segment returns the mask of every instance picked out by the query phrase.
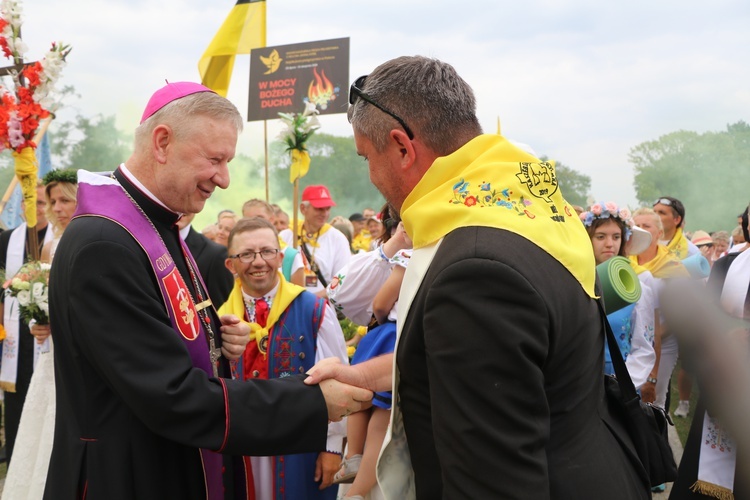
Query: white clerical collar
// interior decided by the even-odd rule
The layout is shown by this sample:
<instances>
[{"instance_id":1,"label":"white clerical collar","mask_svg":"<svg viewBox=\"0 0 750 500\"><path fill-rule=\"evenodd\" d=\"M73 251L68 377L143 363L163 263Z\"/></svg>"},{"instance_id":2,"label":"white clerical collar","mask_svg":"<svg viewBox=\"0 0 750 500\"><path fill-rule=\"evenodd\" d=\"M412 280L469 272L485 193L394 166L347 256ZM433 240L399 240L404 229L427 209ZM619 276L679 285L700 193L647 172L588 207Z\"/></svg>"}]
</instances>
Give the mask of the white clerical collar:
<instances>
[{"instance_id":1,"label":"white clerical collar","mask_svg":"<svg viewBox=\"0 0 750 500\"><path fill-rule=\"evenodd\" d=\"M253 302L261 298L267 299L265 300L270 303L273 299L277 293L278 289L278 282L274 288L262 297L253 297L248 294L243 290L242 291L243 298L245 302Z\"/></svg>"},{"instance_id":2,"label":"white clerical collar","mask_svg":"<svg viewBox=\"0 0 750 500\"><path fill-rule=\"evenodd\" d=\"M129 171L125 163L120 163L120 169L124 176L150 199L162 207L171 212L177 214L181 217L183 214L175 211L169 208L161 201L149 190Z\"/></svg>"},{"instance_id":3,"label":"white clerical collar","mask_svg":"<svg viewBox=\"0 0 750 500\"><path fill-rule=\"evenodd\" d=\"M189 233L191 228L191 224L188 224L187 226L181 229L180 228L179 234L180 238L184 241L185 241Z\"/></svg>"}]
</instances>

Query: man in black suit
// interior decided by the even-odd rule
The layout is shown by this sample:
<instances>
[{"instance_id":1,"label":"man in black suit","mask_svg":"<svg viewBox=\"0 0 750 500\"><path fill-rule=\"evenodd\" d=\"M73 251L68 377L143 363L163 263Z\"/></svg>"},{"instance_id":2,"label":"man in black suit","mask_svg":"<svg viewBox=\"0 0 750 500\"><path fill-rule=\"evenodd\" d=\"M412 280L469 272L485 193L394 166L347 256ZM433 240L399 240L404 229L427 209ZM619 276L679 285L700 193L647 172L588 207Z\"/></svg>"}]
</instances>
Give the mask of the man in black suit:
<instances>
[{"instance_id":1,"label":"man in black suit","mask_svg":"<svg viewBox=\"0 0 750 500\"><path fill-rule=\"evenodd\" d=\"M195 214L185 214L177 223L180 233L180 237L184 240L197 264L201 275L208 289L208 294L214 306L218 308L226 301L232 289L234 279L227 269L224 263L227 257L227 248L210 240L205 236L195 231L191 223L194 218Z\"/></svg>"},{"instance_id":2,"label":"man in black suit","mask_svg":"<svg viewBox=\"0 0 750 500\"><path fill-rule=\"evenodd\" d=\"M314 369L310 382L331 376L380 391L393 384L394 398L390 436L378 466L378 480L386 498L650 499L647 476L622 425L609 414L603 383L603 323L596 303L594 262L591 246L580 221L560 193L553 163L543 162L498 135L482 135L472 90L448 63L422 57L401 57L385 63L351 85L349 114L358 154L368 161L371 180L399 213L415 247L399 297L400 332L395 355L395 380L391 380L391 362L386 356L348 368L328 361Z\"/></svg>"}]
</instances>

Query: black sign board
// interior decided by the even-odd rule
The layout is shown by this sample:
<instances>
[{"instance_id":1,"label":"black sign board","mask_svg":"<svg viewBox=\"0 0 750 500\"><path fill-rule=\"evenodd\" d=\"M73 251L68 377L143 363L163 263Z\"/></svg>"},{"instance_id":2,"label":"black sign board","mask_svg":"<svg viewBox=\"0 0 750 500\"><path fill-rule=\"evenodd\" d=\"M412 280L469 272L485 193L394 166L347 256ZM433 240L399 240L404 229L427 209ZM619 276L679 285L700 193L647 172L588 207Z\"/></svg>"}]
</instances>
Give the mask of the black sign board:
<instances>
[{"instance_id":1,"label":"black sign board","mask_svg":"<svg viewBox=\"0 0 750 500\"><path fill-rule=\"evenodd\" d=\"M349 83L349 38L336 39L253 49L251 54L249 100L248 109L248 121L254 121L278 118L278 113L301 113L308 102L314 103L321 114L345 113L347 109L347 98Z\"/></svg>"}]
</instances>

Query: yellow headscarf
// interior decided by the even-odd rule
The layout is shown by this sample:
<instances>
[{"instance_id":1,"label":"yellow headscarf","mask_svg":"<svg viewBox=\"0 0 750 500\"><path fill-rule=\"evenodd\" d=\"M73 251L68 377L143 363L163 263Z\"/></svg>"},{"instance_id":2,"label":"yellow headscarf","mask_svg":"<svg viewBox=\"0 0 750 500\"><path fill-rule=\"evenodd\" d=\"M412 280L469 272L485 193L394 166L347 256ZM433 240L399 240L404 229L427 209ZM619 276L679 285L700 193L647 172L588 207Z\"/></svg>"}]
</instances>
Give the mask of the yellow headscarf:
<instances>
[{"instance_id":1,"label":"yellow headscarf","mask_svg":"<svg viewBox=\"0 0 750 500\"><path fill-rule=\"evenodd\" d=\"M578 281L589 296L594 297L595 261L589 237L575 212L563 198L560 192L553 162L543 162L513 145L500 135L488 134L478 136L452 154L437 159L404 202L401 213L407 234L411 237L415 249L434 243L455 229L468 226L479 226L505 229L524 237L539 246L566 267Z\"/></svg>"},{"instance_id":2,"label":"yellow headscarf","mask_svg":"<svg viewBox=\"0 0 750 500\"><path fill-rule=\"evenodd\" d=\"M282 314L289 306L298 295L305 291L303 287L287 282L283 275L279 272L279 282L276 296L274 297L265 328L256 323L248 323L251 329L250 340L255 340L260 348L263 338L268 336L270 330ZM233 289L228 299L218 310L219 315L232 314L238 317L244 322L246 313L240 280L236 277Z\"/></svg>"},{"instance_id":3,"label":"yellow headscarf","mask_svg":"<svg viewBox=\"0 0 750 500\"><path fill-rule=\"evenodd\" d=\"M638 261L638 256L630 256L629 258L632 266L638 275L648 270L655 278L667 278L683 276L689 276L689 273L682 263L675 256L671 254L667 247L658 244L656 256L651 260L640 265Z\"/></svg>"}]
</instances>

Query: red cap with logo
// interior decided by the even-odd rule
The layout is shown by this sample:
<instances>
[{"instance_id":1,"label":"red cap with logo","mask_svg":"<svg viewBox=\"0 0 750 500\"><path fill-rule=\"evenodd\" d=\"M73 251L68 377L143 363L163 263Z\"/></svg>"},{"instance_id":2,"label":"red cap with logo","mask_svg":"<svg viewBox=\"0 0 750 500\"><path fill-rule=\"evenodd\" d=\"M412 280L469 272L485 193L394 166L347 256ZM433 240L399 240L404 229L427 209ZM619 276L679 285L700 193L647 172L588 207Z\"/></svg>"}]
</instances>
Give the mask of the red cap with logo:
<instances>
[{"instance_id":1,"label":"red cap with logo","mask_svg":"<svg viewBox=\"0 0 750 500\"><path fill-rule=\"evenodd\" d=\"M304 188L302 195L302 201L309 202L314 208L324 208L331 207L336 205L332 199L329 191L327 187L323 185L312 185Z\"/></svg>"}]
</instances>

